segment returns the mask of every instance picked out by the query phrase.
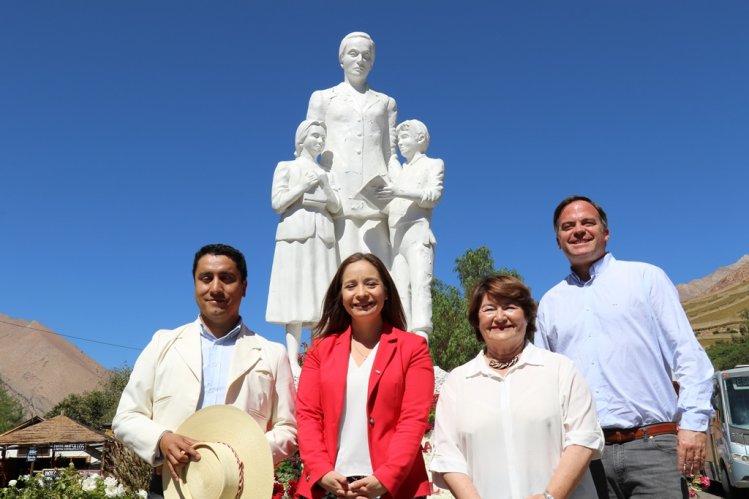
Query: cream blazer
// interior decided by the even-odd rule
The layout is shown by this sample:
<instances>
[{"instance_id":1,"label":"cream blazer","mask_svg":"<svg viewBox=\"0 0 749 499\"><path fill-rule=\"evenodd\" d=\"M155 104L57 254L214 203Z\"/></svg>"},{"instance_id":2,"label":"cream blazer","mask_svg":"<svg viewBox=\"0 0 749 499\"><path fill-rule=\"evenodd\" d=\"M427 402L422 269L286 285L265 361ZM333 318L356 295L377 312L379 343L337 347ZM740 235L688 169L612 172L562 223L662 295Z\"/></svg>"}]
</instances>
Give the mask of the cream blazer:
<instances>
[{"instance_id":1,"label":"cream blazer","mask_svg":"<svg viewBox=\"0 0 749 499\"><path fill-rule=\"evenodd\" d=\"M158 442L163 432L175 430L183 421L197 410L202 383L202 359L199 320L173 330L158 330L137 359L128 383L122 394L112 426L115 436L153 466L160 464ZM286 350L282 345L267 340L251 331L243 324L235 345L225 403L239 408L251 415L266 432L275 465L296 451L295 387Z\"/></svg>"}]
</instances>

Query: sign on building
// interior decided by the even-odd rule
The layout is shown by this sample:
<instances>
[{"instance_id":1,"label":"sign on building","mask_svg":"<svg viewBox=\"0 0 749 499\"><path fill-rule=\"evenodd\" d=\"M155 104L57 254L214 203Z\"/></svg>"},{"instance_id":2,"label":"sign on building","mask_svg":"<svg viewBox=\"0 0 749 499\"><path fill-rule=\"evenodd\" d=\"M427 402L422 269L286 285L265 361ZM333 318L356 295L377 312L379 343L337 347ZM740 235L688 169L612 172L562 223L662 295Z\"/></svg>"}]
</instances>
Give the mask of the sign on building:
<instances>
[{"instance_id":1,"label":"sign on building","mask_svg":"<svg viewBox=\"0 0 749 499\"><path fill-rule=\"evenodd\" d=\"M65 444L53 444L52 449L55 451L81 451L85 450L85 443L67 443Z\"/></svg>"}]
</instances>

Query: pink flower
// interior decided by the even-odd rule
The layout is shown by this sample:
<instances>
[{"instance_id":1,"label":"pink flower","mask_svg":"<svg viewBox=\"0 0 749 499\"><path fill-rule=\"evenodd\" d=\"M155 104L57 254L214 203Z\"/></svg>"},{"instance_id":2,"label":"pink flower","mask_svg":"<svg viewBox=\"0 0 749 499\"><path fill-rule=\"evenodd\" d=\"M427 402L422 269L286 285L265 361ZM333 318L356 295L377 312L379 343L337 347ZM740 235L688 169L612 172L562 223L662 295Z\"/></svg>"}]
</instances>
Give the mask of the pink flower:
<instances>
[{"instance_id":1,"label":"pink flower","mask_svg":"<svg viewBox=\"0 0 749 499\"><path fill-rule=\"evenodd\" d=\"M703 488L709 488L711 484L710 478L706 475L701 475L700 478L700 483Z\"/></svg>"}]
</instances>

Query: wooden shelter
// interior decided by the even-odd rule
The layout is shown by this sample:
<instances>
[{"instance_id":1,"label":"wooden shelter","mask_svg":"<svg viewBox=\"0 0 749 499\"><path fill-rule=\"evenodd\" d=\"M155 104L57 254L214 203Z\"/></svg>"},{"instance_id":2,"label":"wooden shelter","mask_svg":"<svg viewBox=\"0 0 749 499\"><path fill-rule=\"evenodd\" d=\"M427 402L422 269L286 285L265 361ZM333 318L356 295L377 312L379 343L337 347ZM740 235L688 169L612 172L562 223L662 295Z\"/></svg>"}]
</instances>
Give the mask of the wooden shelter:
<instances>
[{"instance_id":1,"label":"wooden shelter","mask_svg":"<svg viewBox=\"0 0 749 499\"><path fill-rule=\"evenodd\" d=\"M38 417L33 418L15 428L0 435L0 486L5 486L8 480L36 471L61 468L73 463L76 468L100 473L103 449L108 437L74 421L64 415L60 415L46 420Z\"/></svg>"}]
</instances>

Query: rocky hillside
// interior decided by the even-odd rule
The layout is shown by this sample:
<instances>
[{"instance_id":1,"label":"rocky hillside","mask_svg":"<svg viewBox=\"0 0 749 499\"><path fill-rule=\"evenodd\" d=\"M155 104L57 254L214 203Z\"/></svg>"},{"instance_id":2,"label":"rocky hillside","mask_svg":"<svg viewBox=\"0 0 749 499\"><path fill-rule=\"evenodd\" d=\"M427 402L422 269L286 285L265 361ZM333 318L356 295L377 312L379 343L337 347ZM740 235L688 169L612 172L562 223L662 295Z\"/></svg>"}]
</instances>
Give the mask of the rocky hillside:
<instances>
[{"instance_id":1,"label":"rocky hillside","mask_svg":"<svg viewBox=\"0 0 749 499\"><path fill-rule=\"evenodd\" d=\"M718 269L709 275L689 282L685 284L678 284L676 287L679 292L680 298L683 303L698 297L712 292L719 291L734 282L749 277L749 255L744 255L735 263Z\"/></svg>"},{"instance_id":2,"label":"rocky hillside","mask_svg":"<svg viewBox=\"0 0 749 499\"><path fill-rule=\"evenodd\" d=\"M81 351L63 337L54 334L40 323L13 318L0 314L0 377L7 392L21 402L28 416L43 416L56 404L70 394L82 392L98 388L106 378L107 372L102 366Z\"/></svg>"},{"instance_id":3,"label":"rocky hillside","mask_svg":"<svg viewBox=\"0 0 749 499\"><path fill-rule=\"evenodd\" d=\"M728 330L736 330L741 321L739 314L744 310L749 309L749 255L745 255L734 264L718 269L709 275L685 284L677 285L684 308L689 318L693 328L700 338L702 345L708 346L716 341L729 338Z\"/></svg>"}]
</instances>

